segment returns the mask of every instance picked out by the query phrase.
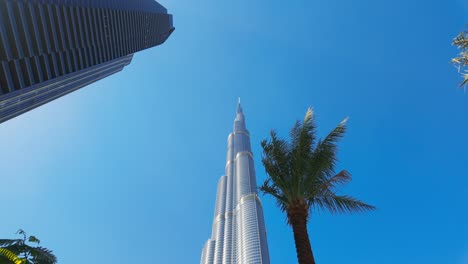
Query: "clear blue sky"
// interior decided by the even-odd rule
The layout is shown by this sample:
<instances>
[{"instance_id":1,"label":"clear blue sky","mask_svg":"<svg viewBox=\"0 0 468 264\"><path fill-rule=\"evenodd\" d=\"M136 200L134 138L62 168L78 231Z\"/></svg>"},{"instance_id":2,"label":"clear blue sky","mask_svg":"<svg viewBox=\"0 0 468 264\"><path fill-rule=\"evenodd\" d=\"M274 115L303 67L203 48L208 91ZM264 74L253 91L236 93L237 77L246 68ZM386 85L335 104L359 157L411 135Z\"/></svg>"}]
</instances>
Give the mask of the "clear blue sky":
<instances>
[{"instance_id":1,"label":"clear blue sky","mask_svg":"<svg viewBox=\"0 0 468 264\"><path fill-rule=\"evenodd\" d=\"M325 212L313 213L308 229L318 264L354 263L359 264L468 264L468 94L456 89L460 78L449 61L458 51L450 45L452 39L468 22L468 4L463 0L404 0L382 1L308 0L278 1L160 0L174 15L176 31L164 45L139 53L124 71L0 125L0 199L1 203L0 238L13 237L16 230L22 228L40 238L44 246L53 249L62 264L104 263L199 263L201 248L210 235L217 180L224 172L227 134L231 131L238 95L242 98L255 156L258 182L267 177L260 162L261 152L259 143L274 128L285 137L294 121L302 118L308 106L315 107L320 135L324 135L345 117L350 115L349 132L340 146L340 168L347 168L353 175L354 181L342 190L377 206L379 211L358 215L331 215ZM271 199L263 197L272 264L297 263L291 230Z\"/></svg>"}]
</instances>

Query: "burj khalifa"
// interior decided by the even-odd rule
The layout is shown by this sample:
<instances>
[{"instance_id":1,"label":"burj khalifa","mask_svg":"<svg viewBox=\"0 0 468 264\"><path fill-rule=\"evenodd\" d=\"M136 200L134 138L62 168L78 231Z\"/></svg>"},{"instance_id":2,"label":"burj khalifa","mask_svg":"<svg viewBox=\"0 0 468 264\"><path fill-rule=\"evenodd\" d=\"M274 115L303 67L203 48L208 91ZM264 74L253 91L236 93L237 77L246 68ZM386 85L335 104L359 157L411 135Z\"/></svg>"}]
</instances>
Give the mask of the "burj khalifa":
<instances>
[{"instance_id":1,"label":"burj khalifa","mask_svg":"<svg viewBox=\"0 0 468 264\"><path fill-rule=\"evenodd\" d=\"M270 264L262 205L257 192L256 177L253 156L250 143L250 136L245 124L245 117L239 100L233 131L228 137L227 158L225 170L225 175L220 178L218 184L211 238L206 242L203 248L201 258L201 264Z\"/></svg>"}]
</instances>

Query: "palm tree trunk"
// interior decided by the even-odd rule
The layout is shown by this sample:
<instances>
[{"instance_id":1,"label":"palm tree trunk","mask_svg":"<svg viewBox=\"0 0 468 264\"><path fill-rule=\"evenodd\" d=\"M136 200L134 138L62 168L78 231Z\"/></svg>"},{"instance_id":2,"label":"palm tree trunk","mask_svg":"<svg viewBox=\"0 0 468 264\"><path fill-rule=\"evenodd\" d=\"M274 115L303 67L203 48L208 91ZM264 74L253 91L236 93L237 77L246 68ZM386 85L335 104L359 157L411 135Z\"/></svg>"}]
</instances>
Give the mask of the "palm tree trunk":
<instances>
[{"instance_id":1,"label":"palm tree trunk","mask_svg":"<svg viewBox=\"0 0 468 264\"><path fill-rule=\"evenodd\" d=\"M298 213L289 216L289 220L292 226L294 235L295 242L298 261L299 264L315 264L315 262L309 239L307 228L307 215L302 213Z\"/></svg>"}]
</instances>

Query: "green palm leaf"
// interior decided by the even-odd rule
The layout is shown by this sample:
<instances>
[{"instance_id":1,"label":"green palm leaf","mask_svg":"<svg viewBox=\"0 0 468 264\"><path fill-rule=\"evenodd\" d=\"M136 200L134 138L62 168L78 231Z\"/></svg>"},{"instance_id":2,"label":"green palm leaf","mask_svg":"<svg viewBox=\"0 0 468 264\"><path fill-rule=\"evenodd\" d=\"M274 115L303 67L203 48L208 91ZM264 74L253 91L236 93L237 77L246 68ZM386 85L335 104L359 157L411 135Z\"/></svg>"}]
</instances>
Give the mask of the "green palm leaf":
<instances>
[{"instance_id":1,"label":"green palm leaf","mask_svg":"<svg viewBox=\"0 0 468 264\"><path fill-rule=\"evenodd\" d=\"M314 205L320 209L329 211L333 213L351 213L362 212L370 210L375 210L375 207L367 204L352 197L344 195L345 196L333 195L325 195L323 196L318 196L314 197Z\"/></svg>"},{"instance_id":2,"label":"green palm leaf","mask_svg":"<svg viewBox=\"0 0 468 264\"><path fill-rule=\"evenodd\" d=\"M335 168L337 161L337 156L338 148L337 144L344 136L347 129L346 125L348 118L345 118L342 122L329 133L324 139L319 141L309 160L309 172L305 175L304 184L309 192L309 197L320 191L321 184L325 182L335 174Z\"/></svg>"},{"instance_id":3,"label":"green palm leaf","mask_svg":"<svg viewBox=\"0 0 468 264\"><path fill-rule=\"evenodd\" d=\"M22 244L23 242L23 240L19 239L0 239L0 247L10 246L11 245L18 244Z\"/></svg>"},{"instance_id":4,"label":"green palm leaf","mask_svg":"<svg viewBox=\"0 0 468 264\"><path fill-rule=\"evenodd\" d=\"M10 251L4 248L0 248L0 255L4 256L7 259L15 264L21 264L25 263L25 261L24 259L20 259L17 255Z\"/></svg>"},{"instance_id":5,"label":"green palm leaf","mask_svg":"<svg viewBox=\"0 0 468 264\"><path fill-rule=\"evenodd\" d=\"M52 252L52 251L42 247L35 247L30 250L30 253L35 264L36 263L53 264L57 262L57 258L55 256Z\"/></svg>"}]
</instances>

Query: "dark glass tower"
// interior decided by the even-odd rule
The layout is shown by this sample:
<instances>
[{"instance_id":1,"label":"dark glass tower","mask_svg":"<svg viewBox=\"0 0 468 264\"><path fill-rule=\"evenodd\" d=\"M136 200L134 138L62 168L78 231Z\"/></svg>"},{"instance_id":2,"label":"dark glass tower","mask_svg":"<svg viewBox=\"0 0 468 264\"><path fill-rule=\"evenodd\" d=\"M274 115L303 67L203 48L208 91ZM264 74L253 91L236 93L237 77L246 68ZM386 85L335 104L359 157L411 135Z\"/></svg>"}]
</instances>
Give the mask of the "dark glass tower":
<instances>
[{"instance_id":1,"label":"dark glass tower","mask_svg":"<svg viewBox=\"0 0 468 264\"><path fill-rule=\"evenodd\" d=\"M131 62L134 53L163 43L173 31L172 17L163 6L152 0L0 0L0 123L5 121L119 71Z\"/></svg>"}]
</instances>

